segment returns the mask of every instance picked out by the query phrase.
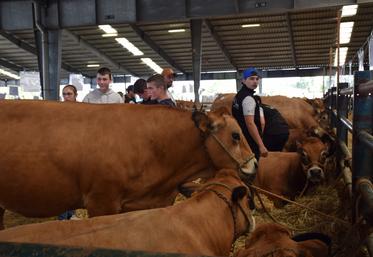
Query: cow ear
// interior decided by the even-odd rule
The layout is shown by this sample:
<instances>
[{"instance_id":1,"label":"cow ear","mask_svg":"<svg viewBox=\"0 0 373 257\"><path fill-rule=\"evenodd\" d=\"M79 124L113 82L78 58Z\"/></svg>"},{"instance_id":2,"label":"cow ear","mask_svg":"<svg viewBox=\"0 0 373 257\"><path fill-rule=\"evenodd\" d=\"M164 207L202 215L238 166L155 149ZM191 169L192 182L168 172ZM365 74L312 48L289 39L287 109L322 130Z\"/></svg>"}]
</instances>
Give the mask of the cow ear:
<instances>
[{"instance_id":1,"label":"cow ear","mask_svg":"<svg viewBox=\"0 0 373 257\"><path fill-rule=\"evenodd\" d=\"M183 184L178 187L179 192L186 197L191 197L194 192L199 190L201 188L201 184L197 183L193 181L189 182L187 182Z\"/></svg>"},{"instance_id":2,"label":"cow ear","mask_svg":"<svg viewBox=\"0 0 373 257\"><path fill-rule=\"evenodd\" d=\"M330 135L327 133L326 133L321 137L321 141L328 146L327 155L326 157L329 157L335 153L337 146L337 145L334 138Z\"/></svg>"},{"instance_id":3,"label":"cow ear","mask_svg":"<svg viewBox=\"0 0 373 257\"><path fill-rule=\"evenodd\" d=\"M194 110L192 114L192 118L197 128L199 128L203 133L207 132L210 127L211 126L210 121L207 116L206 113L199 111Z\"/></svg>"},{"instance_id":4,"label":"cow ear","mask_svg":"<svg viewBox=\"0 0 373 257\"><path fill-rule=\"evenodd\" d=\"M305 164L307 164L309 161L308 157L306 153L302 147L302 144L298 141L296 141L296 143L297 153L300 154L302 161Z\"/></svg>"},{"instance_id":5,"label":"cow ear","mask_svg":"<svg viewBox=\"0 0 373 257\"><path fill-rule=\"evenodd\" d=\"M244 186L237 186L239 187L235 187L232 192L232 202L236 202L241 199L246 195L247 195L248 191L247 193L247 188Z\"/></svg>"}]
</instances>

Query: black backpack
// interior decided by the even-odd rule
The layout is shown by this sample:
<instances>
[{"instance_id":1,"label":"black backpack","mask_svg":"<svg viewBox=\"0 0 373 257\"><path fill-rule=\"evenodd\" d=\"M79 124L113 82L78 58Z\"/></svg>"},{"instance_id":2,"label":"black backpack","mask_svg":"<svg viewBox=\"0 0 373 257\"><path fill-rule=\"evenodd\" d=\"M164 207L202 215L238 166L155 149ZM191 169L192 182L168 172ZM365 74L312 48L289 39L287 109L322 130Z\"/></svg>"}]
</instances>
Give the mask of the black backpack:
<instances>
[{"instance_id":1,"label":"black backpack","mask_svg":"<svg viewBox=\"0 0 373 257\"><path fill-rule=\"evenodd\" d=\"M274 135L285 134L289 134L289 128L287 123L278 110L271 106L264 104L260 104L260 108L262 106L265 119L265 124L264 135Z\"/></svg>"}]
</instances>

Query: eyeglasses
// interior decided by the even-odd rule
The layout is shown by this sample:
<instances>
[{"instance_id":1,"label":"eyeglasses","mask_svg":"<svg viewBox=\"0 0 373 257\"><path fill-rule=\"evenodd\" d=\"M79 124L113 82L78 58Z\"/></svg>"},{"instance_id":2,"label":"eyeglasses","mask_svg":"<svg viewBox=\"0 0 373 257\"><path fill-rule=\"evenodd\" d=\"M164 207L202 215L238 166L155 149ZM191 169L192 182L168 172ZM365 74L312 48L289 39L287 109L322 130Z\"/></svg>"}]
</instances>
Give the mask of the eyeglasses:
<instances>
[{"instance_id":1,"label":"eyeglasses","mask_svg":"<svg viewBox=\"0 0 373 257\"><path fill-rule=\"evenodd\" d=\"M74 94L71 92L66 92L68 93L63 93L63 96L69 96Z\"/></svg>"}]
</instances>

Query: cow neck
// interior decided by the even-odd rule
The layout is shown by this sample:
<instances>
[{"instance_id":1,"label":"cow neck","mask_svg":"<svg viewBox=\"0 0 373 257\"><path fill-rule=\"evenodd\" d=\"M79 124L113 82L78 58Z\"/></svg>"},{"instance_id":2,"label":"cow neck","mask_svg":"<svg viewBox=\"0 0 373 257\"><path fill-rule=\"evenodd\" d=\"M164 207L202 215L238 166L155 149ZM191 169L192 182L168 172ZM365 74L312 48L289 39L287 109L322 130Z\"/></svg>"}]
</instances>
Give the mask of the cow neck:
<instances>
[{"instance_id":1,"label":"cow neck","mask_svg":"<svg viewBox=\"0 0 373 257\"><path fill-rule=\"evenodd\" d=\"M224 201L225 204L227 205L231 215L233 221L233 225L231 245L230 251L232 252L234 247L234 243L236 239L240 236L240 234L238 226L238 221L237 223L238 218L237 213L238 215L238 210L240 210L245 219L246 224L247 222L247 227L246 232L250 226L251 222L249 215L240 204L240 203L235 204L226 196L222 193L213 188L207 188L210 186L218 186L223 187L231 192L232 192L232 188L225 184L220 182L212 182L214 183L209 183L203 186L199 191L208 191L213 193L219 198Z\"/></svg>"}]
</instances>

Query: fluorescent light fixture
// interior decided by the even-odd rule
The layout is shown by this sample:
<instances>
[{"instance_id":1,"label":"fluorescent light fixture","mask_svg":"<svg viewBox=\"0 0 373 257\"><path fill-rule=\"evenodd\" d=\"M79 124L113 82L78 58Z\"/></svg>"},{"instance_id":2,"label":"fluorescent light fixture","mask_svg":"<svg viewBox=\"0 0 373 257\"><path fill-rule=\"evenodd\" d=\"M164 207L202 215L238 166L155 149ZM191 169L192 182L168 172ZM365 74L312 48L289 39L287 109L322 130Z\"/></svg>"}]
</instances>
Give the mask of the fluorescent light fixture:
<instances>
[{"instance_id":1,"label":"fluorescent light fixture","mask_svg":"<svg viewBox=\"0 0 373 257\"><path fill-rule=\"evenodd\" d=\"M242 28L255 27L260 27L260 24L245 24L241 25Z\"/></svg>"},{"instance_id":2,"label":"fluorescent light fixture","mask_svg":"<svg viewBox=\"0 0 373 257\"><path fill-rule=\"evenodd\" d=\"M110 26L112 25L99 25L98 27L106 33L109 34L113 34L118 33L117 30L112 27Z\"/></svg>"},{"instance_id":3,"label":"fluorescent light fixture","mask_svg":"<svg viewBox=\"0 0 373 257\"><path fill-rule=\"evenodd\" d=\"M100 67L100 64L87 64L87 67L91 68L94 67Z\"/></svg>"},{"instance_id":4,"label":"fluorescent light fixture","mask_svg":"<svg viewBox=\"0 0 373 257\"><path fill-rule=\"evenodd\" d=\"M341 47L340 50L340 61L339 65L341 66L344 65L344 64L346 60L348 49L348 47ZM335 53L334 66L336 67L338 66L337 61L337 49Z\"/></svg>"},{"instance_id":5,"label":"fluorescent light fixture","mask_svg":"<svg viewBox=\"0 0 373 257\"><path fill-rule=\"evenodd\" d=\"M172 29L167 31L170 33L174 33L185 32L185 29Z\"/></svg>"},{"instance_id":6,"label":"fluorescent light fixture","mask_svg":"<svg viewBox=\"0 0 373 257\"><path fill-rule=\"evenodd\" d=\"M141 58L141 62L142 61L156 72L160 74L161 73L163 69L153 61L152 62L151 58Z\"/></svg>"},{"instance_id":7,"label":"fluorescent light fixture","mask_svg":"<svg viewBox=\"0 0 373 257\"><path fill-rule=\"evenodd\" d=\"M346 5L348 6L343 6L342 10L342 14L341 17L345 17L352 16L356 15L357 11L358 5Z\"/></svg>"},{"instance_id":8,"label":"fluorescent light fixture","mask_svg":"<svg viewBox=\"0 0 373 257\"><path fill-rule=\"evenodd\" d=\"M144 53L135 46L125 38L123 37L121 38L116 38L116 41L122 45L125 48L129 51L135 56L145 55L144 54Z\"/></svg>"},{"instance_id":9,"label":"fluorescent light fixture","mask_svg":"<svg viewBox=\"0 0 373 257\"><path fill-rule=\"evenodd\" d=\"M106 33L101 35L103 36L101 37L117 37L118 35L118 33Z\"/></svg>"},{"instance_id":10,"label":"fluorescent light fixture","mask_svg":"<svg viewBox=\"0 0 373 257\"><path fill-rule=\"evenodd\" d=\"M354 22L343 22L341 23L340 24L340 36L339 38L340 44L346 44L350 42L351 36L353 30L354 24Z\"/></svg>"},{"instance_id":11,"label":"fluorescent light fixture","mask_svg":"<svg viewBox=\"0 0 373 257\"><path fill-rule=\"evenodd\" d=\"M19 80L20 78L21 77L17 75L2 69L0 69L0 74L2 74L8 77L10 77L14 79Z\"/></svg>"}]
</instances>

